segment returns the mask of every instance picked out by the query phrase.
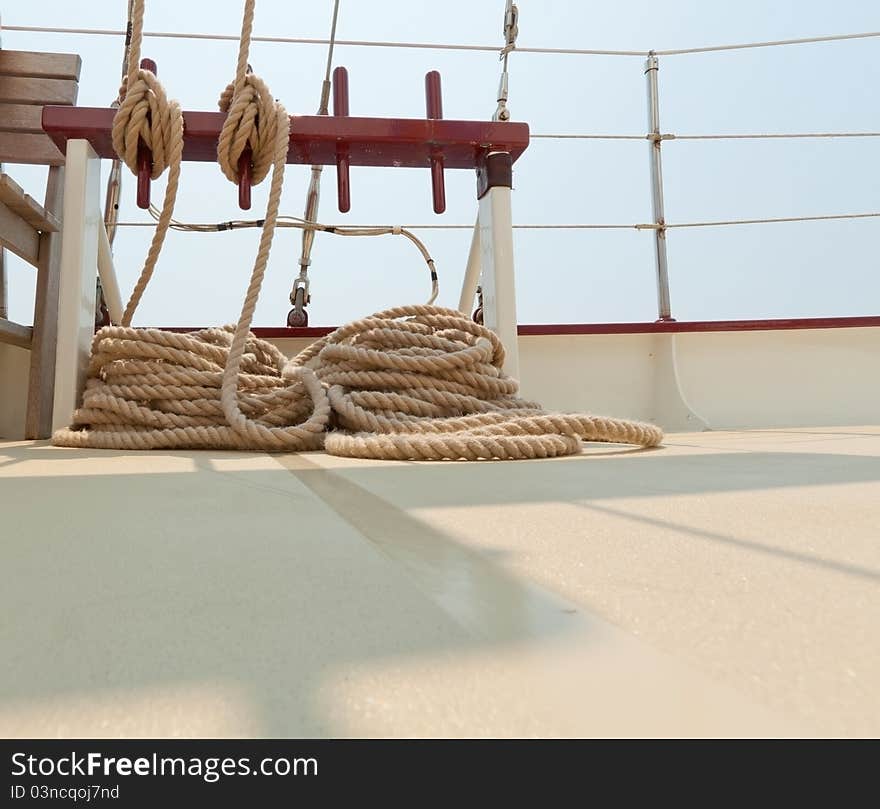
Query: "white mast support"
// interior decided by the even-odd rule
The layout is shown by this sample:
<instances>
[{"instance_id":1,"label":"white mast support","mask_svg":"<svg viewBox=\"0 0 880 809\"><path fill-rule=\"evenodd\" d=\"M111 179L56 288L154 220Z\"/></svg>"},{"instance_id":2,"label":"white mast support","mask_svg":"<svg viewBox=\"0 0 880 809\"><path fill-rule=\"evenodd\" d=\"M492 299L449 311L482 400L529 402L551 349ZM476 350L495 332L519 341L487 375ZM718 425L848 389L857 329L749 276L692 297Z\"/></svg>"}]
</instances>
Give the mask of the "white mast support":
<instances>
[{"instance_id":1,"label":"white mast support","mask_svg":"<svg viewBox=\"0 0 880 809\"><path fill-rule=\"evenodd\" d=\"M483 313L483 324L496 333L504 346L506 355L503 370L511 377L519 379L519 358L518 353L511 201L512 175L512 159L508 152L496 152L488 155L477 173L479 206L478 212L480 259L482 273Z\"/></svg>"},{"instance_id":2,"label":"white mast support","mask_svg":"<svg viewBox=\"0 0 880 809\"><path fill-rule=\"evenodd\" d=\"M105 230L101 207L100 160L87 140L73 139L67 142L63 212L63 230L62 243L53 418L53 430L67 426L74 411L80 402L85 382L90 347L95 330L96 268L98 262L99 232Z\"/></svg>"},{"instance_id":3,"label":"white mast support","mask_svg":"<svg viewBox=\"0 0 880 809\"><path fill-rule=\"evenodd\" d=\"M100 228L98 234L98 246L97 269L101 284L103 297L112 323L117 325L121 323L124 310L118 282L114 267L111 244L107 228Z\"/></svg>"},{"instance_id":4,"label":"white mast support","mask_svg":"<svg viewBox=\"0 0 880 809\"><path fill-rule=\"evenodd\" d=\"M458 309L465 315L469 315L473 307L477 289L480 283L481 265L480 221L477 217L473 231Z\"/></svg>"},{"instance_id":5,"label":"white mast support","mask_svg":"<svg viewBox=\"0 0 880 809\"><path fill-rule=\"evenodd\" d=\"M663 321L672 321L669 285L662 171L661 146L662 141L659 118L659 96L658 81L659 61L652 51L646 60L645 71L647 82L648 113L652 203L654 222L657 226L654 231L658 297L658 320Z\"/></svg>"}]
</instances>

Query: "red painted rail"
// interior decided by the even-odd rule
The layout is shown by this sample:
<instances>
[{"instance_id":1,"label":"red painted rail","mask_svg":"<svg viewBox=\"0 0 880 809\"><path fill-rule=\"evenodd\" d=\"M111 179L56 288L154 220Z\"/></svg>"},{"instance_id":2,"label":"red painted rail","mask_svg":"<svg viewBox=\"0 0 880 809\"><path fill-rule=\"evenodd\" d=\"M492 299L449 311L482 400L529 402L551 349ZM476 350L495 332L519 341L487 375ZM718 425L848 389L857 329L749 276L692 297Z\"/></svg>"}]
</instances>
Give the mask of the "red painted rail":
<instances>
[{"instance_id":1,"label":"red painted rail","mask_svg":"<svg viewBox=\"0 0 880 809\"><path fill-rule=\"evenodd\" d=\"M552 324L518 325L518 335L525 336L627 334L750 331L766 331L808 329L827 329L880 327L880 316L809 318L751 320L691 321L572 324ZM256 336L264 339L301 338L317 339L334 331L335 327L255 327L251 330ZM195 331L197 327L166 327L166 331L179 332Z\"/></svg>"},{"instance_id":2,"label":"red painted rail","mask_svg":"<svg viewBox=\"0 0 880 809\"><path fill-rule=\"evenodd\" d=\"M515 161L529 145L529 129L526 123L469 121L434 119L398 119L331 116L291 116L290 146L287 163L336 165L339 145L346 146L349 165L357 166L412 167L428 168L438 153L442 154L444 168L476 169L482 156L491 151L509 151ZM112 158L116 156L111 143L111 129L115 110L104 108L45 106L42 115L42 126L61 151L65 152L67 139L87 139L100 158ZM219 112L184 112L185 128L184 161L214 162L217 158L217 143L225 115Z\"/></svg>"},{"instance_id":3,"label":"red painted rail","mask_svg":"<svg viewBox=\"0 0 880 809\"><path fill-rule=\"evenodd\" d=\"M673 333L792 330L803 329L829 329L871 327L880 327L880 317L874 316L859 317L837 317L741 320L687 321L661 321L634 323L556 324L519 325L518 335L632 334L645 333Z\"/></svg>"}]
</instances>

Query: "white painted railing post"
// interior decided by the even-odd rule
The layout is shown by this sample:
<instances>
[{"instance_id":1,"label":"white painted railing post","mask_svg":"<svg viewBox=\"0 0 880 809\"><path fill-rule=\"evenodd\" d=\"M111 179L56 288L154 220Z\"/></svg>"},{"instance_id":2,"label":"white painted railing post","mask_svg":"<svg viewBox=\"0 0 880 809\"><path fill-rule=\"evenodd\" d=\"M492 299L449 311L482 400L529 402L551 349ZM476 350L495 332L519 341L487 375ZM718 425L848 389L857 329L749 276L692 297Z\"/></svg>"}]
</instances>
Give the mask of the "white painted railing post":
<instances>
[{"instance_id":1,"label":"white painted railing post","mask_svg":"<svg viewBox=\"0 0 880 809\"><path fill-rule=\"evenodd\" d=\"M504 371L511 377L519 379L519 368L511 203L512 173L512 161L509 152L489 153L478 173L479 221L479 243L482 275L483 323L498 335L505 349Z\"/></svg>"},{"instance_id":2,"label":"white painted railing post","mask_svg":"<svg viewBox=\"0 0 880 809\"><path fill-rule=\"evenodd\" d=\"M481 265L480 223L478 218L475 223L464 276L458 309L465 315L471 314L477 289L480 283Z\"/></svg>"},{"instance_id":3,"label":"white painted railing post","mask_svg":"<svg viewBox=\"0 0 880 809\"><path fill-rule=\"evenodd\" d=\"M66 426L80 401L85 381L91 342L94 335L99 232L104 227L100 201L100 161L87 140L74 139L67 142L63 215L63 231L62 244L53 419L53 430Z\"/></svg>"},{"instance_id":4,"label":"white painted railing post","mask_svg":"<svg viewBox=\"0 0 880 809\"><path fill-rule=\"evenodd\" d=\"M114 267L111 243L109 239L106 227L98 229L98 259L97 270L101 283L104 300L112 323L117 325L121 323L124 309L118 282Z\"/></svg>"}]
</instances>

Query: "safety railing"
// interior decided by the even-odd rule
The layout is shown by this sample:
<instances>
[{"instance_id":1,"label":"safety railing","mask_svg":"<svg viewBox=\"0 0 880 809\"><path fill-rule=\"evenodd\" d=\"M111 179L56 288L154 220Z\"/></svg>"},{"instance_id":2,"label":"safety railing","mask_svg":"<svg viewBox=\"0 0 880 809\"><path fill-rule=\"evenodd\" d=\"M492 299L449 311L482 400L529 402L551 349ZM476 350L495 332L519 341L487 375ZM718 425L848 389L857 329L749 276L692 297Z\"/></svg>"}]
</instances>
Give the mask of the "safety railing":
<instances>
[{"instance_id":1,"label":"safety railing","mask_svg":"<svg viewBox=\"0 0 880 809\"><path fill-rule=\"evenodd\" d=\"M533 47L516 45L508 50L522 53L591 56L616 56L643 59L646 83L648 130L645 134L601 133L562 134L539 132L531 134L532 139L561 140L645 140L650 150L650 189L653 216L651 222L619 223L514 223L515 230L615 230L631 229L653 232L659 321L673 321L669 286L666 238L669 230L679 229L880 218L880 211L675 222L666 221L664 206L662 148L663 142L715 140L804 139L844 139L880 137L880 131L778 132L683 134L663 132L661 128L659 74L662 57L859 40L880 38L880 31L674 49L632 50ZM392 48L449 51L473 51L499 53L497 45L335 39L335 45L368 48ZM105 36L125 36L124 30L109 29L6 25L3 30L11 32ZM159 31L145 32L144 37L219 41L236 41L237 35ZM328 39L278 36L253 36L253 42L311 45L328 45ZM473 230L473 223L412 223L401 226L413 230ZM154 221L117 223L124 227L155 227Z\"/></svg>"}]
</instances>

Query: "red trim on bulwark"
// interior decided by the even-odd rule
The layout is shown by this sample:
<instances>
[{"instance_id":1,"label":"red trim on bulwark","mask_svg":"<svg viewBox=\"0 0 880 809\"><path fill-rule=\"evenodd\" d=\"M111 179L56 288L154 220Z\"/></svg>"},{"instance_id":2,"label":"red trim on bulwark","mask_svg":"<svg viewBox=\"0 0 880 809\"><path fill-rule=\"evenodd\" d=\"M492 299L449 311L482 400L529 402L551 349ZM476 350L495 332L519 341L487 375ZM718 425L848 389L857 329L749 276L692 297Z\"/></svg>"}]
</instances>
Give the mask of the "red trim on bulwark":
<instances>
[{"instance_id":1,"label":"red trim on bulwark","mask_svg":"<svg viewBox=\"0 0 880 809\"><path fill-rule=\"evenodd\" d=\"M880 316L864 317L810 318L786 319L707 321L666 321L629 323L519 325L518 330L519 335L631 334L646 333L670 333L815 329L830 329L880 326Z\"/></svg>"},{"instance_id":2,"label":"red trim on bulwark","mask_svg":"<svg viewBox=\"0 0 880 809\"><path fill-rule=\"evenodd\" d=\"M519 325L517 332L521 336L563 335L669 333L816 329L829 329L871 327L880 327L880 316L862 317L814 318L758 320L638 322L628 323L558 324ZM257 337L265 339L293 339L298 338L317 339L334 331L335 327L255 327L251 330ZM161 327L165 330L180 333L194 331L202 327Z\"/></svg>"},{"instance_id":3,"label":"red trim on bulwark","mask_svg":"<svg viewBox=\"0 0 880 809\"><path fill-rule=\"evenodd\" d=\"M295 338L307 338L316 339L322 337L335 331L336 327L256 327L251 330L258 337L264 339Z\"/></svg>"}]
</instances>

